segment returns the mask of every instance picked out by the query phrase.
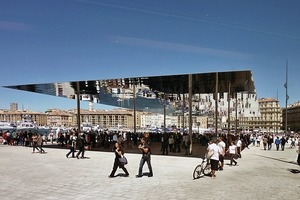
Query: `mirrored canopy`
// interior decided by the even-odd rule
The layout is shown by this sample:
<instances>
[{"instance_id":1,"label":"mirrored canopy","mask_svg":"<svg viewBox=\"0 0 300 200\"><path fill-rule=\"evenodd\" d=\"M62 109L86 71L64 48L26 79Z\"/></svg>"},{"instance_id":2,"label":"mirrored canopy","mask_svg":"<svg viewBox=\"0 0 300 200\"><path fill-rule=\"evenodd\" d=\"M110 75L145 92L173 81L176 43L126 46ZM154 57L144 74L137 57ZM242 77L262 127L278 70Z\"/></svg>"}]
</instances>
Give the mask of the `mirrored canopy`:
<instances>
[{"instance_id":1,"label":"mirrored canopy","mask_svg":"<svg viewBox=\"0 0 300 200\"><path fill-rule=\"evenodd\" d=\"M3 87L14 89L68 98L75 99L77 98L77 91L79 91L80 100L126 108L133 109L135 100L136 104L136 109L148 111L159 112L163 109L164 104L168 106L168 111L174 111L180 108L179 102L184 98L187 98L189 93L189 77L191 77L191 84L192 100L195 101L200 100L196 96L200 94L208 94L215 93L217 88L219 94L230 92L231 96L236 93L242 92L255 93L255 89L251 71L232 71L228 72L220 72L208 73L190 74L175 75L157 76L143 77L123 78L100 80L90 80L74 82L47 83L41 84L33 84L9 86L5 86ZM219 87L215 87L217 83Z\"/></svg>"}]
</instances>

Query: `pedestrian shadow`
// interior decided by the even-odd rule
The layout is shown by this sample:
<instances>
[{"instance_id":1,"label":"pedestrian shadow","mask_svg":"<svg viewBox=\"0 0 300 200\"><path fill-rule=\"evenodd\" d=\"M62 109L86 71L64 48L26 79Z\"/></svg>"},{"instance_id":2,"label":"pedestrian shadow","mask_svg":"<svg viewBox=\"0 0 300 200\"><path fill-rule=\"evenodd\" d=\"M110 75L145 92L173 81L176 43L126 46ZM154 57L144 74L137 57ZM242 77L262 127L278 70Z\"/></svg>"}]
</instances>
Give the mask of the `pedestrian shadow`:
<instances>
[{"instance_id":1,"label":"pedestrian shadow","mask_svg":"<svg viewBox=\"0 0 300 200\"><path fill-rule=\"evenodd\" d=\"M212 177L211 173L207 174L203 174L195 178L193 178L193 180L204 179L202 178L208 177Z\"/></svg>"},{"instance_id":2,"label":"pedestrian shadow","mask_svg":"<svg viewBox=\"0 0 300 200\"><path fill-rule=\"evenodd\" d=\"M294 174L296 174L300 173L300 170L296 169L289 169L287 170Z\"/></svg>"},{"instance_id":3,"label":"pedestrian shadow","mask_svg":"<svg viewBox=\"0 0 300 200\"><path fill-rule=\"evenodd\" d=\"M255 154L254 155L265 158L274 160L286 163L298 165L297 163L292 161L288 161L281 159L271 157Z\"/></svg>"},{"instance_id":4,"label":"pedestrian shadow","mask_svg":"<svg viewBox=\"0 0 300 200\"><path fill-rule=\"evenodd\" d=\"M129 176L123 173L117 173L119 174L115 175L115 177L127 177Z\"/></svg>"},{"instance_id":5,"label":"pedestrian shadow","mask_svg":"<svg viewBox=\"0 0 300 200\"><path fill-rule=\"evenodd\" d=\"M90 157L80 157L80 159L90 159Z\"/></svg>"}]
</instances>

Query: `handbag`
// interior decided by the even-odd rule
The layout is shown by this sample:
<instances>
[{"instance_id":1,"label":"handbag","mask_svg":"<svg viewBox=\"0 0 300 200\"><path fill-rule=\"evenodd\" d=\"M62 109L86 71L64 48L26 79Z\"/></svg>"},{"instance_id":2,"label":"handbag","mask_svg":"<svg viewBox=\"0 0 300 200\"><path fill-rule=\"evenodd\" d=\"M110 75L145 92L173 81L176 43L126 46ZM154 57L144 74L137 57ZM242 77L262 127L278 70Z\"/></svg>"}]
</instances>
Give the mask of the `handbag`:
<instances>
[{"instance_id":1,"label":"handbag","mask_svg":"<svg viewBox=\"0 0 300 200\"><path fill-rule=\"evenodd\" d=\"M119 158L120 163L124 165L128 164L128 161L126 157L125 156L121 156L123 157Z\"/></svg>"}]
</instances>

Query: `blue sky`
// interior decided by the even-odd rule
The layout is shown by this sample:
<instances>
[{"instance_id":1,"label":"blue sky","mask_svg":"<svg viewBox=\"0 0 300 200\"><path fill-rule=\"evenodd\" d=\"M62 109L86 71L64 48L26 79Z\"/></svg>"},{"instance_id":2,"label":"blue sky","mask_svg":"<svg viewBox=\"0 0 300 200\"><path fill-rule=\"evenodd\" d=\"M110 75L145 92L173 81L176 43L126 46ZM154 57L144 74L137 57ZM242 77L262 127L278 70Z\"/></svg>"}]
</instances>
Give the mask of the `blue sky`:
<instances>
[{"instance_id":1,"label":"blue sky","mask_svg":"<svg viewBox=\"0 0 300 200\"><path fill-rule=\"evenodd\" d=\"M9 0L0 2L0 86L10 85L104 79L156 75L180 74L238 70L252 70L254 80L258 98L271 97L278 98L281 106L285 107L285 67L288 59L288 75L289 103L300 101L300 93L298 89L298 77L300 73L300 0L253 0L249 1L229 0L113 0ZM36 111L44 111L48 108L58 108L65 109L76 108L76 101L44 95L0 88L0 109L8 109L10 101L18 103L20 108L28 109ZM100 105L95 108L110 108ZM87 109L87 105L83 103L82 107Z\"/></svg>"}]
</instances>

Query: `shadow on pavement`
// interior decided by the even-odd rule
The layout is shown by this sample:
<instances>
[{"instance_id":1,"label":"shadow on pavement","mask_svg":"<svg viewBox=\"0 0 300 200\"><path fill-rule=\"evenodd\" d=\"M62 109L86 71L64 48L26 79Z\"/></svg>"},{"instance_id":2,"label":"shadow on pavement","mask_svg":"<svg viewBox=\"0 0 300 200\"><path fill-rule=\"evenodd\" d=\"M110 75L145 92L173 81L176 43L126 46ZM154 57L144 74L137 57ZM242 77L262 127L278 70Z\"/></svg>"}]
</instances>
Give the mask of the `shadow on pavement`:
<instances>
[{"instance_id":1,"label":"shadow on pavement","mask_svg":"<svg viewBox=\"0 0 300 200\"><path fill-rule=\"evenodd\" d=\"M275 160L282 162L293 164L298 165L297 163L292 161L288 161L276 158L266 156L255 154L254 155L265 158Z\"/></svg>"},{"instance_id":2,"label":"shadow on pavement","mask_svg":"<svg viewBox=\"0 0 300 200\"><path fill-rule=\"evenodd\" d=\"M300 173L300 170L296 169L288 169L288 171L290 171L292 173L296 174Z\"/></svg>"}]
</instances>

